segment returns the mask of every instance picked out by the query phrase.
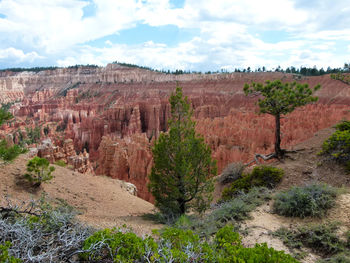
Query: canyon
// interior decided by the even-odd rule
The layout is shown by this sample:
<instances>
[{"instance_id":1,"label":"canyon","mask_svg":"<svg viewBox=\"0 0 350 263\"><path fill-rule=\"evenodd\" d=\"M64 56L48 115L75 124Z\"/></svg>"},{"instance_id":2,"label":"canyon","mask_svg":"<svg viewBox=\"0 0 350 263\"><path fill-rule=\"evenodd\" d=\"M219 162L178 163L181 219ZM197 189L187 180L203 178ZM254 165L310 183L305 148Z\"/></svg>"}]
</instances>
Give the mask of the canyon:
<instances>
[{"instance_id":1,"label":"canyon","mask_svg":"<svg viewBox=\"0 0 350 263\"><path fill-rule=\"evenodd\" d=\"M219 173L231 162L246 162L251 160L255 153L269 153L273 151L274 129L274 117L264 114L257 114L256 97L246 97L243 92L244 83L259 82L277 79L307 83L312 87L320 83L322 88L314 94L319 98L317 103L298 108L294 112L283 117L281 121L282 146L288 148L313 136L316 131L329 127L344 119L350 120L350 86L340 81L331 79L329 75L310 77L274 72L204 74L167 74L149 70L112 64L105 67L84 67L62 68L37 72L16 72L4 71L0 72L0 103L12 103L10 110L15 118L0 127L0 136L17 144L22 137L28 137L26 129L40 127L41 139L50 139L52 143L45 146L35 143L29 146L38 149L38 155L48 158L52 162L62 160L71 165L73 169L79 172L107 176L129 182L136 186L138 196L148 201L152 201L152 197L147 190L147 177L152 166L152 145L160 133L167 131L167 123L170 113L169 97L177 85L181 86L192 105L197 132L202 135L211 148L213 157L217 160Z\"/></svg>"}]
</instances>

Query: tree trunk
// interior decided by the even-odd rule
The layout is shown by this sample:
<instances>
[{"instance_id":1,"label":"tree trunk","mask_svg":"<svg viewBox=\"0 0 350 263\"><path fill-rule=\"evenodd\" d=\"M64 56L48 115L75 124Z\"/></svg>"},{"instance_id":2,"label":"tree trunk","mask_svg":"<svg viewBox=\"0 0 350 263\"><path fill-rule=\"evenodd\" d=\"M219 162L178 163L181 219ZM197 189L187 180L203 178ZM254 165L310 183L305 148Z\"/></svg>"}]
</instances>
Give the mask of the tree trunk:
<instances>
[{"instance_id":1,"label":"tree trunk","mask_svg":"<svg viewBox=\"0 0 350 263\"><path fill-rule=\"evenodd\" d=\"M185 214L186 211L185 206L185 201L182 199L178 199L177 201L179 206L180 212L181 215Z\"/></svg>"},{"instance_id":2,"label":"tree trunk","mask_svg":"<svg viewBox=\"0 0 350 263\"><path fill-rule=\"evenodd\" d=\"M280 147L281 142L280 133L280 114L276 114L278 115L275 115L275 126L276 124L275 131L275 153L277 157L278 158L283 157L283 152Z\"/></svg>"},{"instance_id":3,"label":"tree trunk","mask_svg":"<svg viewBox=\"0 0 350 263\"><path fill-rule=\"evenodd\" d=\"M185 204L183 201L180 205L180 209L181 215L185 214L186 210L185 208Z\"/></svg>"}]
</instances>

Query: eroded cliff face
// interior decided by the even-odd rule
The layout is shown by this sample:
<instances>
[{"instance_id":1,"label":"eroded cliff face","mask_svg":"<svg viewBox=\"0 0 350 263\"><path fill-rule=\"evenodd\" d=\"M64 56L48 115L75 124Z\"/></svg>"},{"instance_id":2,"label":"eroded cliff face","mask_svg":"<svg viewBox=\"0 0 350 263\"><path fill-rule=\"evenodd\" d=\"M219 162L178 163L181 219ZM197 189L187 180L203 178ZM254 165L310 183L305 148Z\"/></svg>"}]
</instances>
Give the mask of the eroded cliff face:
<instances>
[{"instance_id":1,"label":"eroded cliff face","mask_svg":"<svg viewBox=\"0 0 350 263\"><path fill-rule=\"evenodd\" d=\"M242 73L207 75L169 75L140 69L120 67L119 65L109 65L105 68L93 68L61 69L36 73L3 73L0 77L0 102L18 101L10 108L16 116L16 121L2 126L2 134L18 131L28 125L40 125L47 128L45 136L51 138L55 145L62 147L65 140L71 139L74 150L78 152L89 151L89 159L97 175L105 175L131 182L137 186L139 196L147 200L152 200L146 186L148 174L152 165L151 145L161 132L166 132L170 109L168 98L178 82L192 103L197 131L202 134L213 151L213 157L217 159L219 172L230 162L239 161L245 162L251 159L254 153L268 153L273 150L274 122L272 116L256 114L255 98L245 98L242 89L243 85L252 81L262 82L267 80L280 79L291 82L296 77L290 74L274 73ZM289 147L312 136L317 130L328 127L343 119L350 119L349 107L350 103L350 86L326 76L303 78L299 80L313 86L319 83L323 86L316 94L319 98L319 102L296 110L282 119L282 146Z\"/></svg>"}]
</instances>

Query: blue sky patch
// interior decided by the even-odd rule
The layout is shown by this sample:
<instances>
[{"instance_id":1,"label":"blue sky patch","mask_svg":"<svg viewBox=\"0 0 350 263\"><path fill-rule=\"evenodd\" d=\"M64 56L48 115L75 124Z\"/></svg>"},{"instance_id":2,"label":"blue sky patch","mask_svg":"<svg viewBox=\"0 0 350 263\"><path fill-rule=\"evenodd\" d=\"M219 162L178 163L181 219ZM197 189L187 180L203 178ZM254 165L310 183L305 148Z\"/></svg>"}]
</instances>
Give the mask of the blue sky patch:
<instances>
[{"instance_id":1,"label":"blue sky patch","mask_svg":"<svg viewBox=\"0 0 350 263\"><path fill-rule=\"evenodd\" d=\"M169 1L171 6L176 8L180 8L184 7L185 0L171 0Z\"/></svg>"},{"instance_id":2,"label":"blue sky patch","mask_svg":"<svg viewBox=\"0 0 350 263\"><path fill-rule=\"evenodd\" d=\"M6 18L6 15L5 15L1 13L0 14L0 18Z\"/></svg>"},{"instance_id":3,"label":"blue sky patch","mask_svg":"<svg viewBox=\"0 0 350 263\"><path fill-rule=\"evenodd\" d=\"M173 46L181 42L185 42L190 40L200 31L195 29L180 29L176 26L170 25L154 27L144 24L139 24L135 27L130 29L120 31L120 33L106 36L86 43L86 44L99 47L106 45L106 41L108 40L114 44L122 44L135 45L150 41L152 41L155 43L160 43L165 44L168 46Z\"/></svg>"},{"instance_id":4,"label":"blue sky patch","mask_svg":"<svg viewBox=\"0 0 350 263\"><path fill-rule=\"evenodd\" d=\"M85 1L88 2L88 6L87 4L83 9L83 18L91 17L95 15L96 13L96 7L95 3L92 3L94 2L87 0L89 1Z\"/></svg>"},{"instance_id":5,"label":"blue sky patch","mask_svg":"<svg viewBox=\"0 0 350 263\"><path fill-rule=\"evenodd\" d=\"M260 31L255 33L258 35L259 39L267 43L275 43L283 41L287 41L290 40L290 35L288 32L284 31L271 30L269 31Z\"/></svg>"}]
</instances>

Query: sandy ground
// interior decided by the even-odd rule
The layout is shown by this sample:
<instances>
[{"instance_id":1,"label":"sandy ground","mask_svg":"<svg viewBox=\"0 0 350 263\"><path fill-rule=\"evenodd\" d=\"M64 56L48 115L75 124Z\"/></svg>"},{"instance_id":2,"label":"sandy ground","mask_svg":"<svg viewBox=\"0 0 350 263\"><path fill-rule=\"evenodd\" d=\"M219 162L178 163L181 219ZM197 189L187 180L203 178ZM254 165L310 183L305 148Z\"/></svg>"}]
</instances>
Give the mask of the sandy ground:
<instances>
[{"instance_id":1,"label":"sandy ground","mask_svg":"<svg viewBox=\"0 0 350 263\"><path fill-rule=\"evenodd\" d=\"M272 237L270 233L275 231L282 227L293 229L298 227L299 225L312 224L317 224L329 222L339 222L341 227L341 231L344 232L350 229L350 193L340 195L337 199L336 206L329 211L327 216L321 219L308 218L302 219L285 217L272 213L272 205L273 201L259 207L253 212L251 214L251 219L244 222L242 226L243 229L248 231L248 235L243 237L243 245L251 247L258 243L267 243L269 247L273 247L278 250L283 250L291 254L292 252L285 246L281 240L276 237ZM316 262L319 257L309 251L307 255L304 259L300 260L305 263L309 263Z\"/></svg>"},{"instance_id":2,"label":"sandy ground","mask_svg":"<svg viewBox=\"0 0 350 263\"><path fill-rule=\"evenodd\" d=\"M55 178L47 183L43 183L39 189L35 191L24 181L22 177L25 173L26 163L29 158L28 154L23 154L11 163L5 164L0 164L0 201L6 194L15 200L27 200L31 198L38 199L44 191L50 198L55 199L64 200L80 212L78 219L96 228L117 227L125 224L133 229L137 233L141 235L150 234L152 229L161 227L145 220L140 215L153 212L154 208L152 204L132 195L122 188L120 181L106 177L81 174L65 168L54 165L56 169L53 174Z\"/></svg>"}]
</instances>

